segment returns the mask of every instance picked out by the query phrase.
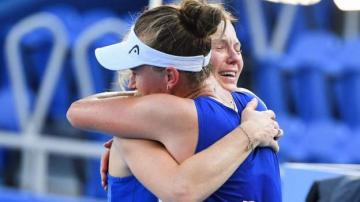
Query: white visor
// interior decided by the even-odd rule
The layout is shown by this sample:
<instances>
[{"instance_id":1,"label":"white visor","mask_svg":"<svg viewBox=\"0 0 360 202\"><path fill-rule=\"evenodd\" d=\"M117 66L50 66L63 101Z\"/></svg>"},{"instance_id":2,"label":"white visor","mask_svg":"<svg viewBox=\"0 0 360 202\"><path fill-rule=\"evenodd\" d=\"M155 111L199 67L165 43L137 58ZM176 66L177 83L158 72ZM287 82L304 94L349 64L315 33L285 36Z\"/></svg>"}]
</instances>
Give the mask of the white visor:
<instances>
[{"instance_id":1,"label":"white visor","mask_svg":"<svg viewBox=\"0 0 360 202\"><path fill-rule=\"evenodd\" d=\"M195 72L201 71L203 67L208 65L210 60L211 52L206 56L201 55L195 56L178 56L167 54L152 48L143 43L136 35L132 28L126 40L122 41L122 42L96 49L95 52L96 58L101 65L106 68L112 70L123 70L137 67L143 65L151 65L159 67L173 67L179 70Z\"/></svg>"}]
</instances>

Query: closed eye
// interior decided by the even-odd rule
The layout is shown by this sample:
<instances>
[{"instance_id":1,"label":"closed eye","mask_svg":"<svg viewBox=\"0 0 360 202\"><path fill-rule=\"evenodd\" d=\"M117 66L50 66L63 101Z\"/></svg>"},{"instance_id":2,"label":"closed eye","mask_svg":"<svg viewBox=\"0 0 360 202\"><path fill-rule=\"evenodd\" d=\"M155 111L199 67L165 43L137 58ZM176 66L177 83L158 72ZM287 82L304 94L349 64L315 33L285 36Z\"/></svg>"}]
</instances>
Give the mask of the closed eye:
<instances>
[{"instance_id":1,"label":"closed eye","mask_svg":"<svg viewBox=\"0 0 360 202\"><path fill-rule=\"evenodd\" d=\"M234 46L234 48L237 53L241 53L242 52L241 45L240 43L236 43Z\"/></svg>"},{"instance_id":2,"label":"closed eye","mask_svg":"<svg viewBox=\"0 0 360 202\"><path fill-rule=\"evenodd\" d=\"M214 40L214 42L212 44L212 48L214 49L221 50L226 48L226 43L225 45L224 41L220 40Z\"/></svg>"}]
</instances>

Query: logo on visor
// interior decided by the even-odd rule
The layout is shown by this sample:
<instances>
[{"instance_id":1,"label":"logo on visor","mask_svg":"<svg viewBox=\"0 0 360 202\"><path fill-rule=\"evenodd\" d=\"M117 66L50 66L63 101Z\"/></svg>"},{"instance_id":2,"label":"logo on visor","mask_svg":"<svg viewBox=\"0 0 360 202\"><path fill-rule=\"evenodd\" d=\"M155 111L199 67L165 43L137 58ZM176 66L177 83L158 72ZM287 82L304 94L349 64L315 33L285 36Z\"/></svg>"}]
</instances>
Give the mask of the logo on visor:
<instances>
[{"instance_id":1,"label":"logo on visor","mask_svg":"<svg viewBox=\"0 0 360 202\"><path fill-rule=\"evenodd\" d=\"M139 55L139 47L140 46L136 45L134 46L130 49L129 54L133 53L137 53L135 54Z\"/></svg>"}]
</instances>

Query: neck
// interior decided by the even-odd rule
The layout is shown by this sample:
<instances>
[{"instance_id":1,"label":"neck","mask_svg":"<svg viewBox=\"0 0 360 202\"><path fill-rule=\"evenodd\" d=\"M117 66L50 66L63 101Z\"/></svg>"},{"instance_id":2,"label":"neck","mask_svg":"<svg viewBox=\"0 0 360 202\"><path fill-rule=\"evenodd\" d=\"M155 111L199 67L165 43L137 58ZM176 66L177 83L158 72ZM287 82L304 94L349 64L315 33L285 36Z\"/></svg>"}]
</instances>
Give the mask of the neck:
<instances>
[{"instance_id":1,"label":"neck","mask_svg":"<svg viewBox=\"0 0 360 202\"><path fill-rule=\"evenodd\" d=\"M224 95L225 94L229 94L229 92L222 88L220 84L217 81L211 74L210 77L205 80L202 85L197 88L196 88L189 90L191 88L185 83L187 82L183 82L179 83L178 88L174 89L172 94L181 97L193 99L199 96L208 96L221 99Z\"/></svg>"},{"instance_id":2,"label":"neck","mask_svg":"<svg viewBox=\"0 0 360 202\"><path fill-rule=\"evenodd\" d=\"M171 90L170 94L177 95L175 96L192 99L197 97L200 96L214 96L214 88L211 86L214 86L210 83L214 83L211 81L214 79L211 75L211 77L205 80L202 85L199 86L195 88L188 84L190 82L185 79L179 79L179 81L175 87L171 89Z\"/></svg>"},{"instance_id":3,"label":"neck","mask_svg":"<svg viewBox=\"0 0 360 202\"><path fill-rule=\"evenodd\" d=\"M206 79L201 86L196 89L193 90L186 95L187 98L191 98L192 99L201 96L205 96L216 97L217 90L220 86L221 89L221 87L215 78L211 75Z\"/></svg>"},{"instance_id":4,"label":"neck","mask_svg":"<svg viewBox=\"0 0 360 202\"><path fill-rule=\"evenodd\" d=\"M176 88L173 89L172 94L173 94L180 97L186 98L193 99L200 96L207 96L211 97L226 106L236 111L237 111L236 106L234 103L232 96L229 91L225 90L218 82L215 78L214 76L210 75L210 77L204 81L204 83L199 87L194 89L188 90L191 88L187 85L187 82L182 82L180 81Z\"/></svg>"},{"instance_id":5,"label":"neck","mask_svg":"<svg viewBox=\"0 0 360 202\"><path fill-rule=\"evenodd\" d=\"M205 85L206 87L203 89L208 89L208 91L203 91L203 94L201 95L205 95L209 96L218 101L227 107L228 107L237 112L237 108L232 96L230 92L222 87L218 81L212 76L210 76L210 78L206 80Z\"/></svg>"},{"instance_id":6,"label":"neck","mask_svg":"<svg viewBox=\"0 0 360 202\"><path fill-rule=\"evenodd\" d=\"M224 89L212 75L210 75L210 77L204 81L202 85L199 87L194 89L188 90L191 88L187 85L187 82L181 81L178 84L176 88L172 89L171 95L172 94L181 97L186 98L193 99L200 96L207 96L211 97L221 103L225 106L237 112L238 111L236 105L230 92Z\"/></svg>"}]
</instances>

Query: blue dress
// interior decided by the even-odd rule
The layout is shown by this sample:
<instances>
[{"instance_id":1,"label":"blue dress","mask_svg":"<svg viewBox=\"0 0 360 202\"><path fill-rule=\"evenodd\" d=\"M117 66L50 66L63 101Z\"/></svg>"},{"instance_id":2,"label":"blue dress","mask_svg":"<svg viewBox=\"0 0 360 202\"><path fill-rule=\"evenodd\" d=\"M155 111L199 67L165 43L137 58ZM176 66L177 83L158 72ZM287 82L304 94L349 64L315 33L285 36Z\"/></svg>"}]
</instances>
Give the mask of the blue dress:
<instances>
[{"instance_id":1,"label":"blue dress","mask_svg":"<svg viewBox=\"0 0 360 202\"><path fill-rule=\"evenodd\" d=\"M281 186L278 157L276 153L271 148L256 148L246 159L225 183L205 201L210 202L216 201L219 202L225 201L232 202L252 201L261 202L277 202L281 201ZM233 92L232 95L239 112L237 112L223 105L217 101L207 96L202 96L195 99L195 103L198 115L199 131L199 135L196 153L201 151L207 148L233 130L241 123L241 113L249 101L256 96L247 92ZM266 110L266 106L260 101L257 108L258 111Z\"/></svg>"}]
</instances>

